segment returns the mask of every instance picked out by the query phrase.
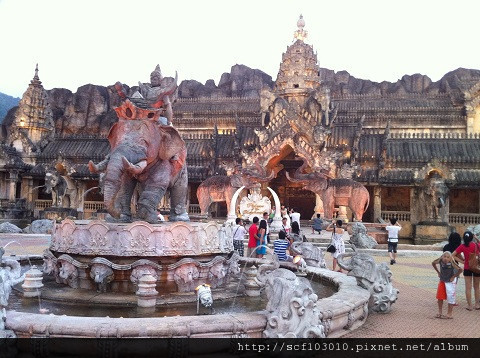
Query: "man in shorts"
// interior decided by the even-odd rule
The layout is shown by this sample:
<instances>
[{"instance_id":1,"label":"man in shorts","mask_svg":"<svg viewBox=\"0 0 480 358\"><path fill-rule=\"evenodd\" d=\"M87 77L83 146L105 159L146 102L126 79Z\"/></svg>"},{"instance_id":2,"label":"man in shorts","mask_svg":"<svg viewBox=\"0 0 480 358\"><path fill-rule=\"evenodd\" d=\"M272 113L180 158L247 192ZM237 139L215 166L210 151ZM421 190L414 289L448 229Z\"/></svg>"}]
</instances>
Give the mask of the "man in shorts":
<instances>
[{"instance_id":1,"label":"man in shorts","mask_svg":"<svg viewBox=\"0 0 480 358\"><path fill-rule=\"evenodd\" d=\"M234 249L242 258L244 255L244 245L243 240L245 236L247 233L245 228L243 225L243 220L240 218L236 218L236 224L234 228L233 229L234 234L233 235L233 241Z\"/></svg>"},{"instance_id":2,"label":"man in shorts","mask_svg":"<svg viewBox=\"0 0 480 358\"><path fill-rule=\"evenodd\" d=\"M390 261L390 265L392 265L396 263L397 248L398 242L398 234L402 227L401 227L396 218L391 218L390 221L391 225L386 226L386 229L388 233L388 252L391 260Z\"/></svg>"}]
</instances>

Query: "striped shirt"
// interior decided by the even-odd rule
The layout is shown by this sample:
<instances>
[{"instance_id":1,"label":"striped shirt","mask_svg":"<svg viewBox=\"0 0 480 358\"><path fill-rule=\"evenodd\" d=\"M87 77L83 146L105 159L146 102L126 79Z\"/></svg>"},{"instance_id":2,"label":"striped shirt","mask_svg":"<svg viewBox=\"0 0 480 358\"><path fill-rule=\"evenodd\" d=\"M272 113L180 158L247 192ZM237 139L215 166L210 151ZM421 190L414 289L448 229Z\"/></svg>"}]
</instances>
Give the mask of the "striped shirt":
<instances>
[{"instance_id":1,"label":"striped shirt","mask_svg":"<svg viewBox=\"0 0 480 358\"><path fill-rule=\"evenodd\" d=\"M277 256L280 261L287 261L287 256L286 251L290 245L289 241L285 240L275 240L274 243L274 252Z\"/></svg>"}]
</instances>

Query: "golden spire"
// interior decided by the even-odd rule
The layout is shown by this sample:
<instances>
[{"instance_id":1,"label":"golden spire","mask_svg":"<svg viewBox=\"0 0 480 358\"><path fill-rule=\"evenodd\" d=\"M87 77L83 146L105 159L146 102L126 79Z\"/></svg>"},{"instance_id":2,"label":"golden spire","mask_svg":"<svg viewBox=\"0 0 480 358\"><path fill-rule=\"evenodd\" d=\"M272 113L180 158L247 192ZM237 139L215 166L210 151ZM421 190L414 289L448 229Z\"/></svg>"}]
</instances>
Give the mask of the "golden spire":
<instances>
[{"instance_id":1,"label":"golden spire","mask_svg":"<svg viewBox=\"0 0 480 358\"><path fill-rule=\"evenodd\" d=\"M305 22L302 15L300 15L298 22L297 20L297 25L298 29L294 32L294 38L298 40L304 41L307 38L308 32L304 30Z\"/></svg>"}]
</instances>

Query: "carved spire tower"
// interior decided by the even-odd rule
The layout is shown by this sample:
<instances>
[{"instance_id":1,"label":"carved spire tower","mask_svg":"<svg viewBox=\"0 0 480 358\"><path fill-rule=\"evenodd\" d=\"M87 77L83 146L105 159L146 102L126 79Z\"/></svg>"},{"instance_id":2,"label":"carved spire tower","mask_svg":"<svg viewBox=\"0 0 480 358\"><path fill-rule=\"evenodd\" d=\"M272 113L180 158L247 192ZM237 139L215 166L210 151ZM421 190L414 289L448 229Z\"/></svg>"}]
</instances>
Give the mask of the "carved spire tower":
<instances>
[{"instance_id":1,"label":"carved spire tower","mask_svg":"<svg viewBox=\"0 0 480 358\"><path fill-rule=\"evenodd\" d=\"M35 69L35 74L21 100L15 115L15 121L11 131L15 132L9 137L14 146L19 150L27 153L31 151L36 151L38 147L43 147L46 143L46 139L52 136L55 130L52 111L48 99L48 95L43 86L38 75L38 63Z\"/></svg>"},{"instance_id":2,"label":"carved spire tower","mask_svg":"<svg viewBox=\"0 0 480 358\"><path fill-rule=\"evenodd\" d=\"M314 52L312 46L304 42L307 36L307 31L304 30L305 22L301 14L297 24L298 29L294 33L295 42L287 48L287 51L283 54L275 86L275 91L278 95L286 97L299 96L306 96L311 90L316 88L320 85L319 68L317 61L317 56Z\"/></svg>"}]
</instances>

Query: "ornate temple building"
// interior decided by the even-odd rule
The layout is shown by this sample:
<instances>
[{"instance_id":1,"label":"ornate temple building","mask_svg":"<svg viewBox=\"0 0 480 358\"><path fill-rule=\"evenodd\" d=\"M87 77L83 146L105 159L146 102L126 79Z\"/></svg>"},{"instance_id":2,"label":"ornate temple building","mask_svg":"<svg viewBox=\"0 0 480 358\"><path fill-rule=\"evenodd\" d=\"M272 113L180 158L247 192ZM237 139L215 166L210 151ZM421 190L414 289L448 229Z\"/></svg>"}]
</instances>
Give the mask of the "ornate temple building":
<instances>
[{"instance_id":1,"label":"ornate temple building","mask_svg":"<svg viewBox=\"0 0 480 358\"><path fill-rule=\"evenodd\" d=\"M405 227L403 236L419 238L426 236L425 226L453 227L462 232L466 226L480 222L480 70L456 69L435 83L422 74L406 75L396 82L374 82L355 78L345 71L336 72L320 67L316 52L306 41L305 21L300 17L293 42L282 56L276 81L261 71L238 65L232 67L231 73L224 73L217 86L211 79L204 84L194 81L182 81L173 101L173 122L188 146L189 210L193 215L199 212L196 188L211 175L224 175L233 166L251 167L258 166L275 171L275 178L262 186L264 195L268 196L267 185L276 191L282 204L296 208L305 220L323 209L323 203L317 195L305 189L299 178L350 178L363 184L370 192L370 204L362 220L369 223L396 216ZM85 85L73 93L65 89L43 90L37 70L18 107L11 109L2 125L2 144L0 148L0 213L6 217L17 207L37 218L52 204L52 196L44 191L47 172L68 179L76 192L76 202L69 201L70 208L75 209L79 217L88 218L102 212L102 196L98 188L99 175L88 172L88 160L101 161L108 152L109 146L106 136L116 117L114 109L122 101L114 87ZM209 210L213 216L227 216L225 203L214 203ZM347 207L337 207L338 214L352 220L352 214ZM127 89L130 95L137 90L137 86ZM440 228L437 235L444 235L446 231Z\"/></svg>"}]
</instances>

